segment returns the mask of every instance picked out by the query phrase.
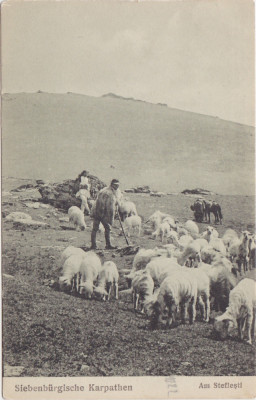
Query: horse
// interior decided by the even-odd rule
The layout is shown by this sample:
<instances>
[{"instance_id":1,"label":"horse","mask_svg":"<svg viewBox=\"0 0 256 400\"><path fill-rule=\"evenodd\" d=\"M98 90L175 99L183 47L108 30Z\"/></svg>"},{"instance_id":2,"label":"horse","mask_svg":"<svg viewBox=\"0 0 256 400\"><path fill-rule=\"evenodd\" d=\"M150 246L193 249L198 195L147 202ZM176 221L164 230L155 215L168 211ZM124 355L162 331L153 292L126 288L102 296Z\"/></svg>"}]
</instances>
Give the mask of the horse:
<instances>
[{"instance_id":1,"label":"horse","mask_svg":"<svg viewBox=\"0 0 256 400\"><path fill-rule=\"evenodd\" d=\"M215 219L215 224L219 223L222 224L223 215L222 214L220 205L216 202L214 201L210 201L204 200L204 217L206 220L206 222L211 223L210 216L211 211L214 215Z\"/></svg>"}]
</instances>

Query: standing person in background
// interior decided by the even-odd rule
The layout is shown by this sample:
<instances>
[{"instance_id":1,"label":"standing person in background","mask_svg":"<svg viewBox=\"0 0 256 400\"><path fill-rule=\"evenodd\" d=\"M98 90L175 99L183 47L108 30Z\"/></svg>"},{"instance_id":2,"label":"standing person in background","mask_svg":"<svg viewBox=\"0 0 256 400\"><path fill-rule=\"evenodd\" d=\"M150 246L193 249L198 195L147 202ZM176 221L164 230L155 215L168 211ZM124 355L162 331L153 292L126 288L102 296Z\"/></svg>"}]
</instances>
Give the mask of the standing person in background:
<instances>
[{"instance_id":1,"label":"standing person in background","mask_svg":"<svg viewBox=\"0 0 256 400\"><path fill-rule=\"evenodd\" d=\"M85 210L89 216L90 214L90 209L88 205L88 198L90 198L90 185L88 177L88 171L84 170L79 176L78 178L79 180L79 190L76 194L76 197L81 199L82 203L81 204L81 211L84 213Z\"/></svg>"},{"instance_id":2,"label":"standing person in background","mask_svg":"<svg viewBox=\"0 0 256 400\"><path fill-rule=\"evenodd\" d=\"M119 182L117 179L113 179L108 187L104 188L99 192L91 215L94 219L92 232L91 235L91 249L96 249L96 236L99 226L100 222L104 225L105 232L106 249L115 249L116 247L112 246L110 240L111 226L113 225L116 211L121 202L122 196L121 192L119 188Z\"/></svg>"},{"instance_id":3,"label":"standing person in background","mask_svg":"<svg viewBox=\"0 0 256 400\"><path fill-rule=\"evenodd\" d=\"M89 175L88 171L84 170L79 176L79 188L82 189L87 189L90 193L90 186L88 176L88 173Z\"/></svg>"}]
</instances>

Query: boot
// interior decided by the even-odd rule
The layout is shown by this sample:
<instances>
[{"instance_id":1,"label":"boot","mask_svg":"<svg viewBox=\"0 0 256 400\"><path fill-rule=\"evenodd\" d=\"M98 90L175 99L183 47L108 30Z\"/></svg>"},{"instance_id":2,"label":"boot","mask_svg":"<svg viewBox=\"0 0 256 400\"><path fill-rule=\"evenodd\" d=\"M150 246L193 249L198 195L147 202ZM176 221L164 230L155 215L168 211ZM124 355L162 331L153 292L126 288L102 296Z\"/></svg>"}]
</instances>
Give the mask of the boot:
<instances>
[{"instance_id":1,"label":"boot","mask_svg":"<svg viewBox=\"0 0 256 400\"><path fill-rule=\"evenodd\" d=\"M111 245L110 238L110 231L106 231L105 229L105 233L106 249L112 250L110 249L116 249L117 247Z\"/></svg>"}]
</instances>

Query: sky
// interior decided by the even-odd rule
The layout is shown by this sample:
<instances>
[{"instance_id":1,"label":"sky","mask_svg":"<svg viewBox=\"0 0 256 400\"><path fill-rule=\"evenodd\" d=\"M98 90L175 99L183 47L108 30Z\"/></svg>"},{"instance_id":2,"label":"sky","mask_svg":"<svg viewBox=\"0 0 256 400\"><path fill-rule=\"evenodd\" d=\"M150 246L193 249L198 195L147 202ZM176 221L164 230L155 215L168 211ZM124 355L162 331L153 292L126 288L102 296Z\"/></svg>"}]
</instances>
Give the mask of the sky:
<instances>
[{"instance_id":1,"label":"sky","mask_svg":"<svg viewBox=\"0 0 256 400\"><path fill-rule=\"evenodd\" d=\"M132 97L155 103L166 103L171 107L214 116L248 125L254 125L254 3L250 0L201 0L150 2L115 1L15 1L9 0L2 4L2 93L35 92L39 90L51 93L75 92L97 97L110 92L126 97Z\"/></svg>"}]
</instances>

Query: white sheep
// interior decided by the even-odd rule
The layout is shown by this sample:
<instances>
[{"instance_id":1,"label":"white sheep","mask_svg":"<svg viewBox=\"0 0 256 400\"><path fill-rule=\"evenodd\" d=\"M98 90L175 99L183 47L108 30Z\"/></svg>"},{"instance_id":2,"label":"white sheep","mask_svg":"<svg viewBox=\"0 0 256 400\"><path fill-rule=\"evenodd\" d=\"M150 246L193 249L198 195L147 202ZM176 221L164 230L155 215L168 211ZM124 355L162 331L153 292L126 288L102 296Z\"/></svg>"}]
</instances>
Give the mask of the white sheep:
<instances>
[{"instance_id":1,"label":"white sheep","mask_svg":"<svg viewBox=\"0 0 256 400\"><path fill-rule=\"evenodd\" d=\"M138 270L132 281L132 288L134 304L134 310L135 310L139 311L139 307L143 313L143 306L145 301L152 296L154 288L154 283L152 278L150 274L145 270L140 270L139 272Z\"/></svg>"},{"instance_id":2,"label":"white sheep","mask_svg":"<svg viewBox=\"0 0 256 400\"><path fill-rule=\"evenodd\" d=\"M185 273L182 271L178 271L170 277L168 277L162 282L157 299L153 306L153 311L151 317L151 327L154 328L156 327L160 319L163 315L166 307L168 311L167 323L166 324L169 328L176 319L177 308L180 308L181 312L181 317L182 323L185 323L185 314L186 304L189 303L189 319L190 323L194 323L196 312L197 288L197 283L196 279L189 274Z\"/></svg>"},{"instance_id":3,"label":"white sheep","mask_svg":"<svg viewBox=\"0 0 256 400\"><path fill-rule=\"evenodd\" d=\"M219 234L217 231L217 230L210 226L208 226L205 231L201 234L201 237L207 240L207 242L211 242L209 241L213 238L218 238Z\"/></svg>"},{"instance_id":4,"label":"white sheep","mask_svg":"<svg viewBox=\"0 0 256 400\"><path fill-rule=\"evenodd\" d=\"M197 268L190 268L182 267L182 270L186 269L186 272L190 274L196 279L197 283L197 290L198 302L202 310L202 314L204 322L209 322L210 310L210 279L207 273Z\"/></svg>"},{"instance_id":5,"label":"white sheep","mask_svg":"<svg viewBox=\"0 0 256 400\"><path fill-rule=\"evenodd\" d=\"M183 266L189 258L191 261L192 259L198 262L202 261L201 260L201 249L202 245L201 241L198 241L194 240L194 241L188 244L183 251L178 254L177 255L177 260L179 264Z\"/></svg>"},{"instance_id":6,"label":"white sheep","mask_svg":"<svg viewBox=\"0 0 256 400\"><path fill-rule=\"evenodd\" d=\"M189 235L189 231L186 229L180 224L178 225L177 226L177 233L178 233L180 237L184 235Z\"/></svg>"},{"instance_id":7,"label":"white sheep","mask_svg":"<svg viewBox=\"0 0 256 400\"><path fill-rule=\"evenodd\" d=\"M221 238L211 238L209 242L209 245L215 250L219 252L224 256L228 255L227 254L226 248L224 243Z\"/></svg>"},{"instance_id":8,"label":"white sheep","mask_svg":"<svg viewBox=\"0 0 256 400\"><path fill-rule=\"evenodd\" d=\"M128 217L125 219L123 224L124 230L128 237L130 237L131 231L133 231L137 230L138 232L138 236L140 236L141 226L141 217L137 215L133 215L133 216Z\"/></svg>"},{"instance_id":9,"label":"white sheep","mask_svg":"<svg viewBox=\"0 0 256 400\"><path fill-rule=\"evenodd\" d=\"M84 219L84 215L82 211L78 207L74 206L73 206L68 209L68 211L69 221L74 224L75 227L77 231L81 229L81 230L85 230L86 228L85 220Z\"/></svg>"},{"instance_id":10,"label":"white sheep","mask_svg":"<svg viewBox=\"0 0 256 400\"><path fill-rule=\"evenodd\" d=\"M225 232L222 237L222 239L227 249L229 248L232 242L236 239L238 239L238 236L236 231L230 228L228 228Z\"/></svg>"},{"instance_id":11,"label":"white sheep","mask_svg":"<svg viewBox=\"0 0 256 400\"><path fill-rule=\"evenodd\" d=\"M213 265L206 264L202 262L198 265L198 269L200 269L207 273L207 274L210 279L210 291L211 295L214 299L214 307L216 311L224 311L228 305L228 300L230 291L236 286L237 282L236 277L231 273L230 273L226 267L217 263Z\"/></svg>"},{"instance_id":12,"label":"white sheep","mask_svg":"<svg viewBox=\"0 0 256 400\"><path fill-rule=\"evenodd\" d=\"M156 230L163 221L163 219L167 217L172 217L169 214L163 213L162 212L158 210L159 211L155 211L148 219L145 223L150 222L153 224L153 228Z\"/></svg>"},{"instance_id":13,"label":"white sheep","mask_svg":"<svg viewBox=\"0 0 256 400\"><path fill-rule=\"evenodd\" d=\"M156 286L161 284L167 277L172 276L178 271L182 271L185 273L191 274L197 281L198 293L198 302L202 309L203 319L207 322L209 321L210 307L210 280L208 276L204 271L197 268L189 268L180 266L175 259L162 258L153 259L147 266L145 270L150 274Z\"/></svg>"},{"instance_id":14,"label":"white sheep","mask_svg":"<svg viewBox=\"0 0 256 400\"><path fill-rule=\"evenodd\" d=\"M238 329L238 333L240 340L243 340L244 334L245 329L248 337L247 343L252 344L252 338L254 335L255 313L256 311L256 283L253 279L245 278L239 282L235 288L230 292L229 299L229 304L224 314L215 318L214 329L218 334L221 339L225 339L232 324L233 325L237 325Z\"/></svg>"},{"instance_id":15,"label":"white sheep","mask_svg":"<svg viewBox=\"0 0 256 400\"><path fill-rule=\"evenodd\" d=\"M124 221L127 217L135 215L135 216L138 215L136 207L134 203L130 201L128 201L122 200L119 206L119 211L122 221Z\"/></svg>"},{"instance_id":16,"label":"white sheep","mask_svg":"<svg viewBox=\"0 0 256 400\"><path fill-rule=\"evenodd\" d=\"M250 240L252 237L251 233L247 231L243 231L242 234L241 239L241 243L239 247L238 260L238 264L240 267L240 272L242 272L242 266L244 274L248 269L249 261L249 255L250 251L249 246Z\"/></svg>"},{"instance_id":17,"label":"white sheep","mask_svg":"<svg viewBox=\"0 0 256 400\"><path fill-rule=\"evenodd\" d=\"M162 222L158 227L155 232L152 233L152 236L155 240L159 235L162 242L163 242L165 237L167 241L167 238L170 232L170 226L168 222L166 221L164 222Z\"/></svg>"},{"instance_id":18,"label":"white sheep","mask_svg":"<svg viewBox=\"0 0 256 400\"><path fill-rule=\"evenodd\" d=\"M187 220L184 225L184 228L190 233L193 238L197 237L199 233L199 229L197 225L194 221L190 220Z\"/></svg>"},{"instance_id":19,"label":"white sheep","mask_svg":"<svg viewBox=\"0 0 256 400\"><path fill-rule=\"evenodd\" d=\"M111 291L114 286L115 299L118 299L118 285L119 275L116 264L114 262L110 261L106 261L103 265L99 273L98 282L97 286L94 290L94 293L99 296L104 300L102 301L109 300L110 300Z\"/></svg>"},{"instance_id":20,"label":"white sheep","mask_svg":"<svg viewBox=\"0 0 256 400\"><path fill-rule=\"evenodd\" d=\"M79 277L80 269L84 256L81 254L71 254L63 263L62 271L62 275L59 279L59 284L60 290L69 291L77 291L78 293L79 287Z\"/></svg>"},{"instance_id":21,"label":"white sheep","mask_svg":"<svg viewBox=\"0 0 256 400\"><path fill-rule=\"evenodd\" d=\"M140 270L145 268L146 266L153 258L158 257L167 256L167 250L158 248L158 247L153 248L155 249L147 249L141 248L135 256L133 262L132 271L135 271Z\"/></svg>"},{"instance_id":22,"label":"white sheep","mask_svg":"<svg viewBox=\"0 0 256 400\"><path fill-rule=\"evenodd\" d=\"M72 255L79 255L83 256L87 253L80 248L77 248L73 246L69 246L62 252L61 256L60 265L63 266L63 265L68 258Z\"/></svg>"},{"instance_id":23,"label":"white sheep","mask_svg":"<svg viewBox=\"0 0 256 400\"><path fill-rule=\"evenodd\" d=\"M178 241L179 247L181 250L185 250L183 249L188 246L192 241L193 243L193 239L191 235L187 234L180 236L179 240Z\"/></svg>"},{"instance_id":24,"label":"white sheep","mask_svg":"<svg viewBox=\"0 0 256 400\"><path fill-rule=\"evenodd\" d=\"M176 230L177 228L177 221L171 216L166 216L168 217L164 217L162 221L164 224L164 222L168 222L168 223L170 227L171 228Z\"/></svg>"},{"instance_id":25,"label":"white sheep","mask_svg":"<svg viewBox=\"0 0 256 400\"><path fill-rule=\"evenodd\" d=\"M85 297L90 298L91 298L94 288L94 283L98 277L101 267L101 261L97 254L91 251L86 253L86 257L83 257L82 262L80 266L81 281L80 282L79 289L79 293L85 295Z\"/></svg>"},{"instance_id":26,"label":"white sheep","mask_svg":"<svg viewBox=\"0 0 256 400\"><path fill-rule=\"evenodd\" d=\"M176 259L175 258L171 258L159 257L160 258L155 258L150 261L147 265L145 269L151 276L156 286L159 286L162 282L168 275L170 273L172 273L178 270L182 267L178 264Z\"/></svg>"},{"instance_id":27,"label":"white sheep","mask_svg":"<svg viewBox=\"0 0 256 400\"><path fill-rule=\"evenodd\" d=\"M170 230L168 234L167 235L167 239L168 243L172 243L179 248L181 248L179 240L179 234L174 230Z\"/></svg>"}]
</instances>

